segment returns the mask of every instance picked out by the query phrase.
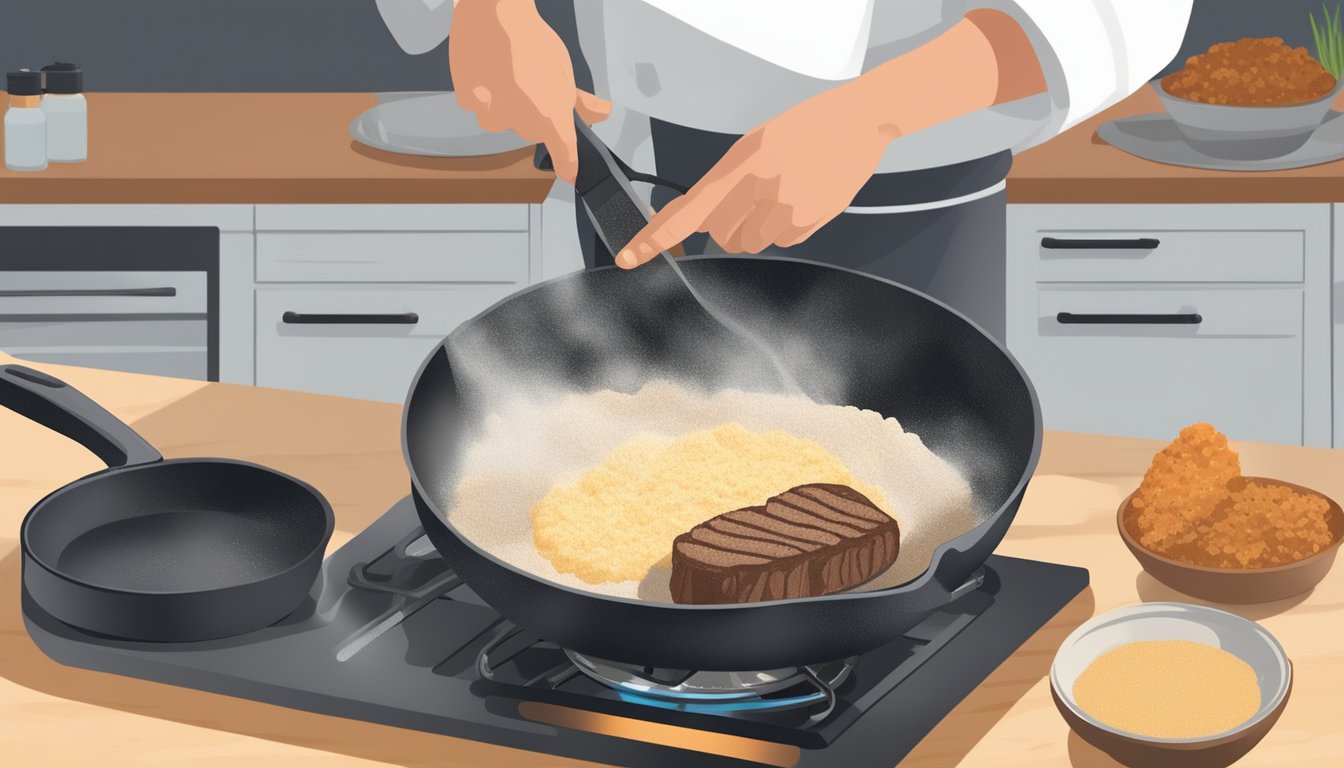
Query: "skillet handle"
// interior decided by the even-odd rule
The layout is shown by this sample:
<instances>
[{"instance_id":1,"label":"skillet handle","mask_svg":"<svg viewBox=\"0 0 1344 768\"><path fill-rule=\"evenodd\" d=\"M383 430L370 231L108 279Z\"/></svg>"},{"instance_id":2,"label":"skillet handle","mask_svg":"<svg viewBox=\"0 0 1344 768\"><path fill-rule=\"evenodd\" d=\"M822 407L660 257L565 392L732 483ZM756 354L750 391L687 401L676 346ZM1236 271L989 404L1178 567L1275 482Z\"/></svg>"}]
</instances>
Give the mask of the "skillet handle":
<instances>
[{"instance_id":1,"label":"skillet handle","mask_svg":"<svg viewBox=\"0 0 1344 768\"><path fill-rule=\"evenodd\" d=\"M0 405L47 427L79 443L103 460L110 467L130 466L161 461L163 456L130 427L73 387L54 377L21 365L0 365Z\"/></svg>"}]
</instances>

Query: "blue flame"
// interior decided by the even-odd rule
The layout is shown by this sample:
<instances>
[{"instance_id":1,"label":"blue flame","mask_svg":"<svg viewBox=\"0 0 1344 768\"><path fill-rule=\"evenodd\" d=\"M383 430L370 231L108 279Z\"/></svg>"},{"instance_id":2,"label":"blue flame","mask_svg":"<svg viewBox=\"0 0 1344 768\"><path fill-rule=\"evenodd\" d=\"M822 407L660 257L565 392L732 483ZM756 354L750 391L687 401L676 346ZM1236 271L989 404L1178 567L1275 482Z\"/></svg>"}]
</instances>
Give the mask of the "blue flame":
<instances>
[{"instance_id":1,"label":"blue flame","mask_svg":"<svg viewBox=\"0 0 1344 768\"><path fill-rule=\"evenodd\" d=\"M721 701L702 701L707 698L722 698L713 694L688 694L680 696L676 700L631 693L627 691L616 691L617 695L624 701L642 705L677 711L710 714L729 714L741 712L796 708L824 701L827 695L818 690L806 695L776 698L752 698L745 700Z\"/></svg>"}]
</instances>

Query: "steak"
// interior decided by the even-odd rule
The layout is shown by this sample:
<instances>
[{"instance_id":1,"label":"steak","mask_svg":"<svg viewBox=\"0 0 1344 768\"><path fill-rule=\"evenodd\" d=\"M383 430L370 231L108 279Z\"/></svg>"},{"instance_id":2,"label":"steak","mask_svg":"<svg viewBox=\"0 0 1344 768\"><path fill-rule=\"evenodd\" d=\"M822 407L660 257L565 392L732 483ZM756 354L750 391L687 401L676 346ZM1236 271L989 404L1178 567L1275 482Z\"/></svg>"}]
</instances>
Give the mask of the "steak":
<instances>
[{"instance_id":1,"label":"steak","mask_svg":"<svg viewBox=\"0 0 1344 768\"><path fill-rule=\"evenodd\" d=\"M899 547L898 523L855 489L835 484L807 484L770 498L764 506L754 506L727 512L698 525L674 539L670 588L673 600L680 604L726 604L827 595L853 588L877 576L894 563Z\"/></svg>"}]
</instances>

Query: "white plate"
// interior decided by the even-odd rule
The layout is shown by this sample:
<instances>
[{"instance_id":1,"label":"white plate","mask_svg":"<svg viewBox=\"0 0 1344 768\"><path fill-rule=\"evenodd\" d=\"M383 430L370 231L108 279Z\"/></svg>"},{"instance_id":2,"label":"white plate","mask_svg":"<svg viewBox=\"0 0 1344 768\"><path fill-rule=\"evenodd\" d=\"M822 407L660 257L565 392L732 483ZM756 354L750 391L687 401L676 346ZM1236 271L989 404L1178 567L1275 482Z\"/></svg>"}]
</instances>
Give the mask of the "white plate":
<instances>
[{"instance_id":1,"label":"white plate","mask_svg":"<svg viewBox=\"0 0 1344 768\"><path fill-rule=\"evenodd\" d=\"M445 157L472 157L508 152L533 145L511 131L489 132L480 127L474 114L460 107L453 92L380 93L380 103L361 114L351 124L349 130L355 141L378 149L403 154Z\"/></svg>"},{"instance_id":2,"label":"white plate","mask_svg":"<svg viewBox=\"0 0 1344 768\"><path fill-rule=\"evenodd\" d=\"M1210 170L1241 171L1276 171L1322 164L1344 159L1344 114L1332 111L1303 146L1285 156L1255 160L1241 160L1214 158L1199 152L1186 143L1173 120L1165 112L1140 115L1105 123L1097 131L1097 135L1113 147L1141 158L1164 164Z\"/></svg>"},{"instance_id":3,"label":"white plate","mask_svg":"<svg viewBox=\"0 0 1344 768\"><path fill-rule=\"evenodd\" d=\"M1291 679L1291 668L1284 650L1271 634L1256 623L1227 612L1207 607L1171 602L1153 602L1114 610L1085 622L1066 638L1056 655L1050 673L1051 686L1056 694L1075 715L1101 730L1154 744L1194 744L1215 740L1251 727L1272 713L1287 695ZM1249 720L1224 733L1194 738L1155 738L1118 730L1095 719L1079 707L1073 697L1074 684L1083 671L1102 654L1128 643L1154 640L1186 640L1222 649L1245 661L1254 670L1261 695L1260 707Z\"/></svg>"}]
</instances>

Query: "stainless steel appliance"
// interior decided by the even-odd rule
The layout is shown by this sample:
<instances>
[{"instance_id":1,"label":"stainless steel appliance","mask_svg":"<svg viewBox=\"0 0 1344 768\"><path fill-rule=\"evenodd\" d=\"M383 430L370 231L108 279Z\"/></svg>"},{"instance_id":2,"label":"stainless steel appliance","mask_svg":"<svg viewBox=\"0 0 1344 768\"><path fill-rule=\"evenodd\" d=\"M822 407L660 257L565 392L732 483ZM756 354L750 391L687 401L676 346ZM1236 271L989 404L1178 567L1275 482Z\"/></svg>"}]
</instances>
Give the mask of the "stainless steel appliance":
<instances>
[{"instance_id":1,"label":"stainless steel appliance","mask_svg":"<svg viewBox=\"0 0 1344 768\"><path fill-rule=\"evenodd\" d=\"M0 350L28 360L215 381L219 379L219 229L212 227L16 227L0 227Z\"/></svg>"}]
</instances>

